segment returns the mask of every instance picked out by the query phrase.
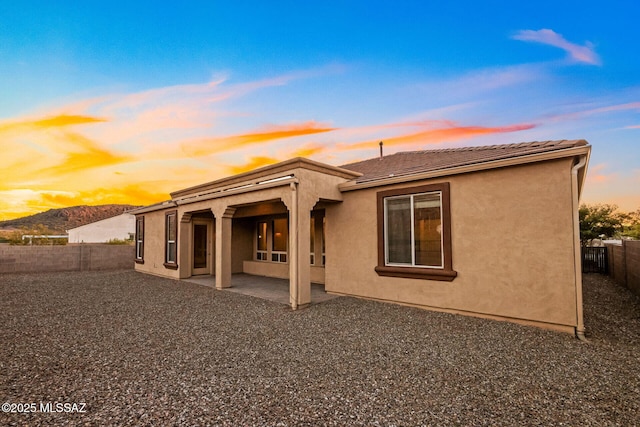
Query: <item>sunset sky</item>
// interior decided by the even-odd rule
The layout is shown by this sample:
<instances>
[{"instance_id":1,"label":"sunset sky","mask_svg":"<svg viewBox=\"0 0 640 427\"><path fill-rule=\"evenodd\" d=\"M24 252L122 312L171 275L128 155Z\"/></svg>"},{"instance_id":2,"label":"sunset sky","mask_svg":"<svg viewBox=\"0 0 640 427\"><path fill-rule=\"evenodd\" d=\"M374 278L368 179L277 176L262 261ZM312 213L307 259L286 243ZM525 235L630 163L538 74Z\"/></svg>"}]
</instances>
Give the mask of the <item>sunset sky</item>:
<instances>
[{"instance_id":1,"label":"sunset sky","mask_svg":"<svg viewBox=\"0 0 640 427\"><path fill-rule=\"evenodd\" d=\"M377 156L379 140L385 141L385 154L401 151L559 139L587 139L593 146L583 203L614 203L627 212L640 207L640 2L560 1L511 2L411 1L379 2L371 1L304 2L282 1L123 2L5 1L0 7L0 221L54 208L85 204L126 203L143 205L169 199L169 192L297 156L337 165Z\"/></svg>"}]
</instances>

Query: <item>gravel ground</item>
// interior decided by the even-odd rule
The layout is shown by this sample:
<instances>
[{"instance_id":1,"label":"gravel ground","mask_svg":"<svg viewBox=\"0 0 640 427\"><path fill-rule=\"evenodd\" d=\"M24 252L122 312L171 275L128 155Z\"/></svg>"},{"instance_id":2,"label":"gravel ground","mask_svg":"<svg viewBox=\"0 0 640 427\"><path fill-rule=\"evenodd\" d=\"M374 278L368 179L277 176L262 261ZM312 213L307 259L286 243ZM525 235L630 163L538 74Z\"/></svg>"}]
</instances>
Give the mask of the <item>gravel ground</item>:
<instances>
[{"instance_id":1,"label":"gravel ground","mask_svg":"<svg viewBox=\"0 0 640 427\"><path fill-rule=\"evenodd\" d=\"M84 413L0 413L0 425L267 425L271 426L318 425L414 426L419 425L560 425L627 426L640 424L640 299L600 275L585 275L585 308L589 342L582 342L568 335L506 323L458 316L344 297L293 312L276 303L196 285L125 271L0 276L0 401L19 404L61 403L85 403Z\"/></svg>"}]
</instances>

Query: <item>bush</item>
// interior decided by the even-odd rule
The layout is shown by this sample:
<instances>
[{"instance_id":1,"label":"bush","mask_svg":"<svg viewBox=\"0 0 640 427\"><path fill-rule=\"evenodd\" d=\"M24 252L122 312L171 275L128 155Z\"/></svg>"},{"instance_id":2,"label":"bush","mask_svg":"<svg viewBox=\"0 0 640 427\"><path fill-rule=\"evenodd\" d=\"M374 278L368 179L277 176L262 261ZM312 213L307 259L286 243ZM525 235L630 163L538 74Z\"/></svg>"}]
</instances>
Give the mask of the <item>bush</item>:
<instances>
[{"instance_id":1,"label":"bush","mask_svg":"<svg viewBox=\"0 0 640 427\"><path fill-rule=\"evenodd\" d=\"M60 235L59 233L41 224L40 224L30 228L24 227L9 234L7 238L8 242L12 245L66 245L68 241L68 238L51 238L46 236ZM40 237L26 238L23 236L44 236Z\"/></svg>"},{"instance_id":2,"label":"bush","mask_svg":"<svg viewBox=\"0 0 640 427\"><path fill-rule=\"evenodd\" d=\"M131 240L127 240L115 238L114 239L110 239L109 241L105 242L110 245L132 245L133 243L133 241Z\"/></svg>"}]
</instances>

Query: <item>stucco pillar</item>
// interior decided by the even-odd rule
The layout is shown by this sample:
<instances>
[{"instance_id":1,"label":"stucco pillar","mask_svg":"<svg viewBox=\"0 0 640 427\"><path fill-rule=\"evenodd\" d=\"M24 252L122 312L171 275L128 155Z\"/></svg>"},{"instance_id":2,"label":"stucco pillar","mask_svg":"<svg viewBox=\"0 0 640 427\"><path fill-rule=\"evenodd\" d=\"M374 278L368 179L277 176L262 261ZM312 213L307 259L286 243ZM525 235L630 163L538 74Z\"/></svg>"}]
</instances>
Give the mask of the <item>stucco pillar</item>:
<instances>
[{"instance_id":1,"label":"stucco pillar","mask_svg":"<svg viewBox=\"0 0 640 427\"><path fill-rule=\"evenodd\" d=\"M215 242L215 281L217 289L221 289L231 287L232 257L231 244L232 246L232 220L235 209L227 207L224 211L214 212L216 225Z\"/></svg>"},{"instance_id":2,"label":"stucco pillar","mask_svg":"<svg viewBox=\"0 0 640 427\"><path fill-rule=\"evenodd\" d=\"M292 183L290 188L292 192L289 210L289 245L290 291L290 302L293 309L303 308L307 306L311 303L311 284L310 279L311 275L310 260L310 216L313 205L307 202L307 198L299 192L298 184Z\"/></svg>"},{"instance_id":3,"label":"stucco pillar","mask_svg":"<svg viewBox=\"0 0 640 427\"><path fill-rule=\"evenodd\" d=\"M180 279L191 277L191 266L192 262L191 258L192 234L191 213L184 213L180 220L178 232L178 271Z\"/></svg>"}]
</instances>

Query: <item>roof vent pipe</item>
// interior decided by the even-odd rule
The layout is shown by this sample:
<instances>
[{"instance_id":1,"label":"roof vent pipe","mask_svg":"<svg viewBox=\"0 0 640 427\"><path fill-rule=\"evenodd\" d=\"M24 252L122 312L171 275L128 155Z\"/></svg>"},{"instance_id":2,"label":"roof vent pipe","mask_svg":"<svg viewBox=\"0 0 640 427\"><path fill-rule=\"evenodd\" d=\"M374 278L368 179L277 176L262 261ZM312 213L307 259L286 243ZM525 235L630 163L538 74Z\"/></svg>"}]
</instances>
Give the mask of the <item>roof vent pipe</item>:
<instances>
[{"instance_id":1,"label":"roof vent pipe","mask_svg":"<svg viewBox=\"0 0 640 427\"><path fill-rule=\"evenodd\" d=\"M383 158L383 141L381 141L379 142L380 156L380 160L384 159Z\"/></svg>"}]
</instances>

